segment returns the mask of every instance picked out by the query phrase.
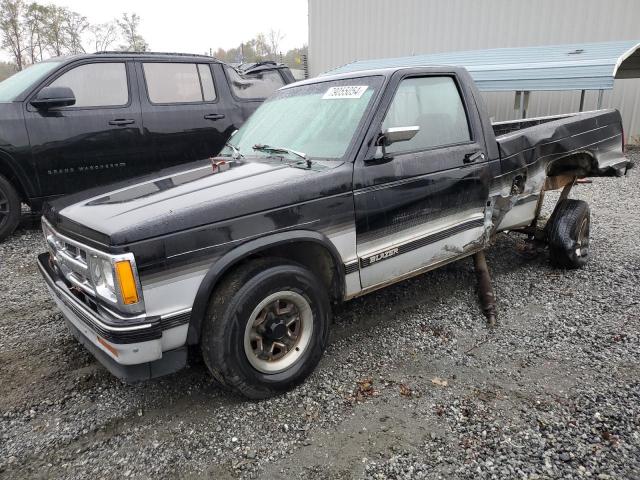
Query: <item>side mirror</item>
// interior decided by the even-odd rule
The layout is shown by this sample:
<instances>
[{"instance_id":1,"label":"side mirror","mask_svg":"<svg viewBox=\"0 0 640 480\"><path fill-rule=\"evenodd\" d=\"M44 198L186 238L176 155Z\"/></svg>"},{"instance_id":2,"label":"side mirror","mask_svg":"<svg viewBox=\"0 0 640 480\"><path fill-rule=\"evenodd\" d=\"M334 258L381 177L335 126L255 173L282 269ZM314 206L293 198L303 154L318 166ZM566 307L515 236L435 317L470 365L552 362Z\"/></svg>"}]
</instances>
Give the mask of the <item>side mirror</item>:
<instances>
[{"instance_id":1,"label":"side mirror","mask_svg":"<svg viewBox=\"0 0 640 480\"><path fill-rule=\"evenodd\" d=\"M421 128L418 126L407 126L405 127L394 127L388 128L383 131L379 141L381 141L380 145L388 146L394 143L412 140Z\"/></svg>"},{"instance_id":2,"label":"side mirror","mask_svg":"<svg viewBox=\"0 0 640 480\"><path fill-rule=\"evenodd\" d=\"M378 137L376 143L377 148L375 156L372 160L381 160L388 159L385 148L394 143L412 140L421 128L418 126L406 126L404 127L393 127L385 129Z\"/></svg>"},{"instance_id":3,"label":"side mirror","mask_svg":"<svg viewBox=\"0 0 640 480\"><path fill-rule=\"evenodd\" d=\"M53 87L49 86L41 89L30 103L36 108L44 110L52 108L70 106L75 104L76 100L73 91L68 87Z\"/></svg>"}]
</instances>

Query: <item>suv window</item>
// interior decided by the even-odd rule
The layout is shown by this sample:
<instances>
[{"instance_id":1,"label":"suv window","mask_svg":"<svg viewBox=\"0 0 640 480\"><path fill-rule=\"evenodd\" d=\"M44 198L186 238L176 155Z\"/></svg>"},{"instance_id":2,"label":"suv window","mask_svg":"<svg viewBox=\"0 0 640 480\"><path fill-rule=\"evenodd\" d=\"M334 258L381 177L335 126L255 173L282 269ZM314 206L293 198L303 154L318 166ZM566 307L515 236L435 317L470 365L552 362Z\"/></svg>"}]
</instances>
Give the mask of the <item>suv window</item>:
<instances>
[{"instance_id":1,"label":"suv window","mask_svg":"<svg viewBox=\"0 0 640 480\"><path fill-rule=\"evenodd\" d=\"M393 144L387 148L387 152L394 153L422 150L435 147L467 142L471 139L466 113L457 87L452 77L422 77L405 79L400 84L383 122L383 129L394 127L419 126L420 130L412 140Z\"/></svg>"},{"instance_id":2,"label":"suv window","mask_svg":"<svg viewBox=\"0 0 640 480\"><path fill-rule=\"evenodd\" d=\"M143 63L144 74L150 102L162 104L171 103L187 103L209 101L215 100L216 96L210 66L206 64L184 63Z\"/></svg>"},{"instance_id":3,"label":"suv window","mask_svg":"<svg viewBox=\"0 0 640 480\"><path fill-rule=\"evenodd\" d=\"M129 100L126 66L122 61L117 63L97 63L80 65L68 71L52 82L50 86L60 87L62 86L71 88L76 99L75 104L70 108L93 107L122 106L128 104Z\"/></svg>"},{"instance_id":4,"label":"suv window","mask_svg":"<svg viewBox=\"0 0 640 480\"><path fill-rule=\"evenodd\" d=\"M236 97L244 99L263 99L268 97L276 90L285 85L285 84L279 72L275 70L269 70L247 74L241 74L233 68L225 67L226 71L232 90Z\"/></svg>"}]
</instances>

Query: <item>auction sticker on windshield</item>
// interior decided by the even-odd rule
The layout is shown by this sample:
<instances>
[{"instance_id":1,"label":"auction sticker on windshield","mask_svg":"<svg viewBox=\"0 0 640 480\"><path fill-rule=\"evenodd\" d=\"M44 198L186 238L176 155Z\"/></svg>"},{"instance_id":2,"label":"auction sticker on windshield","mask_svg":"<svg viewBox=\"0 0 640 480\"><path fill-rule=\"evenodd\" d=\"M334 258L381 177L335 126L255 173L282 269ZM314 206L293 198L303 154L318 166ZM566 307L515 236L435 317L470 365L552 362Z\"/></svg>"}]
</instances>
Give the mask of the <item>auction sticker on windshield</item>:
<instances>
[{"instance_id":1,"label":"auction sticker on windshield","mask_svg":"<svg viewBox=\"0 0 640 480\"><path fill-rule=\"evenodd\" d=\"M322 98L325 99L331 99L360 98L368 88L367 86L350 86L338 86L330 87L327 91Z\"/></svg>"}]
</instances>

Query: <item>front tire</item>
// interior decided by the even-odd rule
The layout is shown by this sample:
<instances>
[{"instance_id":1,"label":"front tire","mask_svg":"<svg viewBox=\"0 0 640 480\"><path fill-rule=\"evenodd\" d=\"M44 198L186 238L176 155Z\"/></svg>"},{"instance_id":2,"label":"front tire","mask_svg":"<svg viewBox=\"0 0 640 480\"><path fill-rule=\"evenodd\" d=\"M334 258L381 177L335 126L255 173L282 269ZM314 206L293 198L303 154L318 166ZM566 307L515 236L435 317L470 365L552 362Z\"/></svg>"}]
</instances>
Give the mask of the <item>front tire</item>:
<instances>
[{"instance_id":1,"label":"front tire","mask_svg":"<svg viewBox=\"0 0 640 480\"><path fill-rule=\"evenodd\" d=\"M300 265L277 259L260 259L242 265L226 277L212 295L203 327L201 339L201 350L205 363L215 379L224 386L251 399L262 399L281 393L300 383L314 370L322 355L327 344L330 308L326 289L311 271Z\"/></svg>"},{"instance_id":2,"label":"front tire","mask_svg":"<svg viewBox=\"0 0 640 480\"><path fill-rule=\"evenodd\" d=\"M547 228L547 237L551 261L558 266L565 268L581 268L587 263L589 256L590 210L586 201L571 199L565 199L558 203L549 221Z\"/></svg>"},{"instance_id":3,"label":"front tire","mask_svg":"<svg viewBox=\"0 0 640 480\"><path fill-rule=\"evenodd\" d=\"M0 175L0 241L2 241L10 235L11 235L18 225L21 217L21 202L20 197L15 188L4 176Z\"/></svg>"}]
</instances>

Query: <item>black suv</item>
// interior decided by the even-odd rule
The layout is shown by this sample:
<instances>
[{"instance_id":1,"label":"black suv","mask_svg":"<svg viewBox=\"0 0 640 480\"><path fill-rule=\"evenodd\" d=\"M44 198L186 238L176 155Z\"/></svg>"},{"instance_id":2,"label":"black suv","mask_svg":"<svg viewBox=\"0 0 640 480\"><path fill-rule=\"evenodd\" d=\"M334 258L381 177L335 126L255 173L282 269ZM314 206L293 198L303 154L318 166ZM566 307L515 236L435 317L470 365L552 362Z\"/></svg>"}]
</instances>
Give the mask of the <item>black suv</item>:
<instances>
[{"instance_id":1,"label":"black suv","mask_svg":"<svg viewBox=\"0 0 640 480\"><path fill-rule=\"evenodd\" d=\"M100 53L55 58L33 65L0 83L0 240L9 235L19 223L21 202L28 203L33 210L40 210L43 202L51 198L213 155L221 149L231 133L241 125L265 98L278 88L295 80L285 65L267 62L236 69L207 56L155 53L100 52Z\"/></svg>"}]
</instances>

